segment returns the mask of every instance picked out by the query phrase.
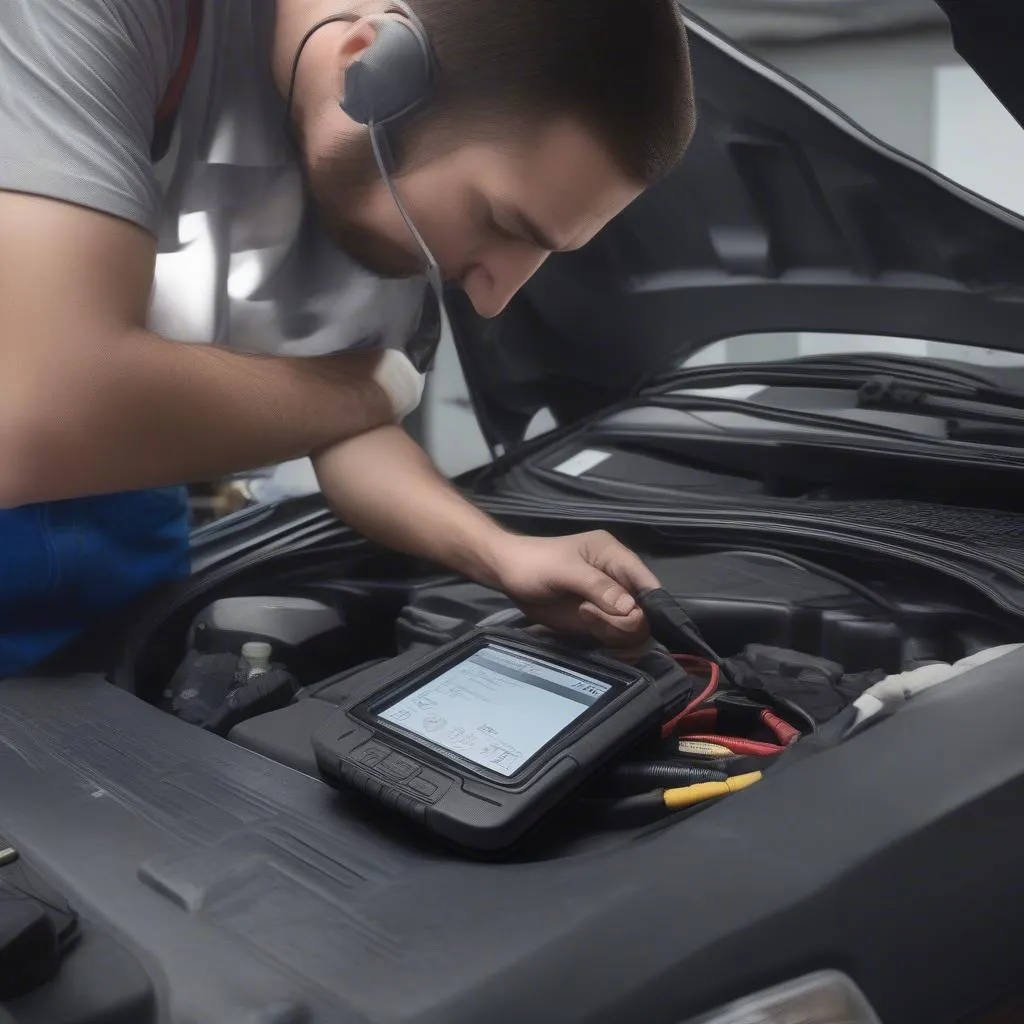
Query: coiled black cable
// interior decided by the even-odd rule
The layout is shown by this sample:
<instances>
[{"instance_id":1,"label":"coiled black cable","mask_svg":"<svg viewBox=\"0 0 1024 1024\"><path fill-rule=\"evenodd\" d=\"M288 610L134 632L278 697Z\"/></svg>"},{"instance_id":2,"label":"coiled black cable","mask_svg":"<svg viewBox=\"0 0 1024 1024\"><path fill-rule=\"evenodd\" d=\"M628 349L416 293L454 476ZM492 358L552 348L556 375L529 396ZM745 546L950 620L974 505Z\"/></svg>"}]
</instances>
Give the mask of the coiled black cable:
<instances>
[{"instance_id":1,"label":"coiled black cable","mask_svg":"<svg viewBox=\"0 0 1024 1024\"><path fill-rule=\"evenodd\" d=\"M708 782L725 781L728 777L726 772L709 768L692 766L669 761L641 763L629 763L618 765L610 773L611 779L620 784L635 783L652 783L668 788L676 785L680 786Z\"/></svg>"}]
</instances>

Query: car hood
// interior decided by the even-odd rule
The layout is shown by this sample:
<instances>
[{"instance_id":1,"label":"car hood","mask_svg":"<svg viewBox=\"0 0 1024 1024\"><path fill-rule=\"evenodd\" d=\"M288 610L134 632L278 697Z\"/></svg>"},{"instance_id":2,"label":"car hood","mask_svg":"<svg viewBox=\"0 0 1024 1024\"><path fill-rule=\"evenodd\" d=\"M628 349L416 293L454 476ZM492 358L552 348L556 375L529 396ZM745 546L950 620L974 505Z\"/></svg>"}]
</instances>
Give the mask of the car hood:
<instances>
[{"instance_id":1,"label":"car hood","mask_svg":"<svg viewBox=\"0 0 1024 1024\"><path fill-rule=\"evenodd\" d=\"M856 35L898 32L942 23L943 16L932 0L843 0L837 3L832 0L687 0L687 6L695 15L705 18L719 30L735 40L782 43Z\"/></svg>"},{"instance_id":2,"label":"car hood","mask_svg":"<svg viewBox=\"0 0 1024 1024\"><path fill-rule=\"evenodd\" d=\"M644 194L582 250L552 257L497 319L481 320L460 292L450 295L452 329L477 416L488 442L499 451L517 445L537 411L548 407L562 422L598 411L629 394L644 378L720 339L756 333L800 330L908 337L1024 352L1024 221L869 135L822 98L687 13L699 112L698 128L686 158L671 176ZM1024 31L1015 21L1016 0L943 1L961 51L1019 119L1024 111L1024 75L1018 83L1012 60Z\"/></svg>"}]
</instances>

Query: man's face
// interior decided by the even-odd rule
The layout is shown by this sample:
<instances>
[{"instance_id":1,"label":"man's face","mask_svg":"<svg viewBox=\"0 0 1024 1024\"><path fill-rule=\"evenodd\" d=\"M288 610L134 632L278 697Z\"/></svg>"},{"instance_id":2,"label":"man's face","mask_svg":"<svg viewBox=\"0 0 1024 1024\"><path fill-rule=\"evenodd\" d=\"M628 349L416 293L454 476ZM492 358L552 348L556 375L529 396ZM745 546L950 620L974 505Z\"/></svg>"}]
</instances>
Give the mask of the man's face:
<instances>
[{"instance_id":1,"label":"man's face","mask_svg":"<svg viewBox=\"0 0 1024 1024\"><path fill-rule=\"evenodd\" d=\"M395 184L409 216L440 265L446 280L463 288L480 316L495 317L553 251L581 248L643 191L624 177L595 139L576 124L560 122L526 137L512 137L505 143L479 142L453 148L421 163L413 159L413 169L397 178ZM318 147L315 135L306 146L308 184L325 223L341 247L372 272L393 278L423 273L424 260L390 194L377 173L365 130Z\"/></svg>"}]
</instances>

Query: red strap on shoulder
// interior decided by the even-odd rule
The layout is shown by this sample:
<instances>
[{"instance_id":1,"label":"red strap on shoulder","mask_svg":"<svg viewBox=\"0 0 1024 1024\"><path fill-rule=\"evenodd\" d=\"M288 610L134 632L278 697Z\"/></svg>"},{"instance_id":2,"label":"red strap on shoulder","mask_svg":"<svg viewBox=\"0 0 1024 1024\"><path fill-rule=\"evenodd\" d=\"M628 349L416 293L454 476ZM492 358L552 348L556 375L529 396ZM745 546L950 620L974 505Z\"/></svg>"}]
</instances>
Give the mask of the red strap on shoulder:
<instances>
[{"instance_id":1,"label":"red strap on shoulder","mask_svg":"<svg viewBox=\"0 0 1024 1024\"><path fill-rule=\"evenodd\" d=\"M156 114L152 150L152 155L154 162L162 158L169 147L177 115L194 61L198 46L203 16L203 0L187 0L187 14L186 35L180 63L170 81Z\"/></svg>"}]
</instances>

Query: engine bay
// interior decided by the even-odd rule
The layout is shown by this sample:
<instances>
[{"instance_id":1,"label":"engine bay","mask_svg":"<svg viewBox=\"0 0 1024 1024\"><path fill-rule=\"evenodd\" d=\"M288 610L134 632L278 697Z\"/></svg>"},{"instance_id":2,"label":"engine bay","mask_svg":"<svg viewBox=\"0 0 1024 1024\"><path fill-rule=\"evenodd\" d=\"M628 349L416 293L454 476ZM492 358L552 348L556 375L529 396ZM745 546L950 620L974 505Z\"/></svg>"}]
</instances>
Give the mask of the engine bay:
<instances>
[{"instance_id":1,"label":"engine bay","mask_svg":"<svg viewBox=\"0 0 1024 1024\"><path fill-rule=\"evenodd\" d=\"M557 1018L593 1022L638 1019L675 1024L738 998L828 967L848 972L884 1021L955 1021L1011 991L1018 961L995 925L1024 905L1012 835L1024 766L1015 726L1020 704L1020 618L970 578L905 560L812 543L731 545L709 532L681 537L644 529L630 538L732 682L706 703L709 672L693 663L688 729L647 736L600 768L517 848L498 857L467 857L357 794L323 782L310 738L342 706L487 622L522 628L503 595L386 555L369 559L362 548L304 560L277 555L245 573L211 575L150 618L111 677L6 682L0 768L9 784L3 836L82 916L86 952L116 935L129 953L122 975L96 975L102 1005L157 1005L142 964L158 964L173 999L172 1020L267 1020L463 1022ZM292 680L270 700L210 729L173 709L172 681L191 656L218 658L233 671L244 645L270 644L269 662ZM651 797L753 775L760 781L741 790L659 809ZM67 959L67 983L89 992L90 961L76 952ZM83 1017L44 1005L31 1020L78 1023ZM814 728L787 713L787 700L812 717Z\"/></svg>"},{"instance_id":2,"label":"engine bay","mask_svg":"<svg viewBox=\"0 0 1024 1024\"><path fill-rule=\"evenodd\" d=\"M630 838L704 810L704 800L680 804L669 814L659 801L667 792L774 771L818 733L838 736L850 723L857 699L923 672L953 678L987 656L1017 642L1022 634L1014 617L995 607L968 584L886 559L813 558L767 547L650 554L644 557L695 631L697 648L661 651L675 656L690 676L672 728L644 738L587 782L575 799L561 806L518 856L528 859L562 856ZM500 593L458 579L434 576L354 581L320 575L292 583L286 592L208 592L176 611L146 643L132 671L137 695L175 716L319 780L311 737L340 706L374 690L382 681L487 622L515 622L517 611ZM248 696L237 669L243 649L263 645L272 667Z\"/></svg>"},{"instance_id":3,"label":"engine bay","mask_svg":"<svg viewBox=\"0 0 1024 1024\"><path fill-rule=\"evenodd\" d=\"M80 999L111 1013L132 1007L132 1020L301 1020L363 1024L400 1020L428 1024L545 1019L603 1022L638 1018L672 1024L828 966L852 976L881 1020L916 1024L961 1020L1013 991L1020 973L1016 946L1003 940L1024 902L1014 841L1024 768L1016 725L1023 713L1019 652L975 668L915 699L876 727L768 775L758 785L672 824L549 838L517 861L474 862L455 855L277 759L182 722L97 678L5 683L0 763L6 784L4 836L83 916L84 943L68 960L65 977ZM53 1024L88 1020L63 989L41 995L22 1019ZM168 994L157 1017L156 984ZM120 958L107 956L113 935Z\"/></svg>"}]
</instances>

